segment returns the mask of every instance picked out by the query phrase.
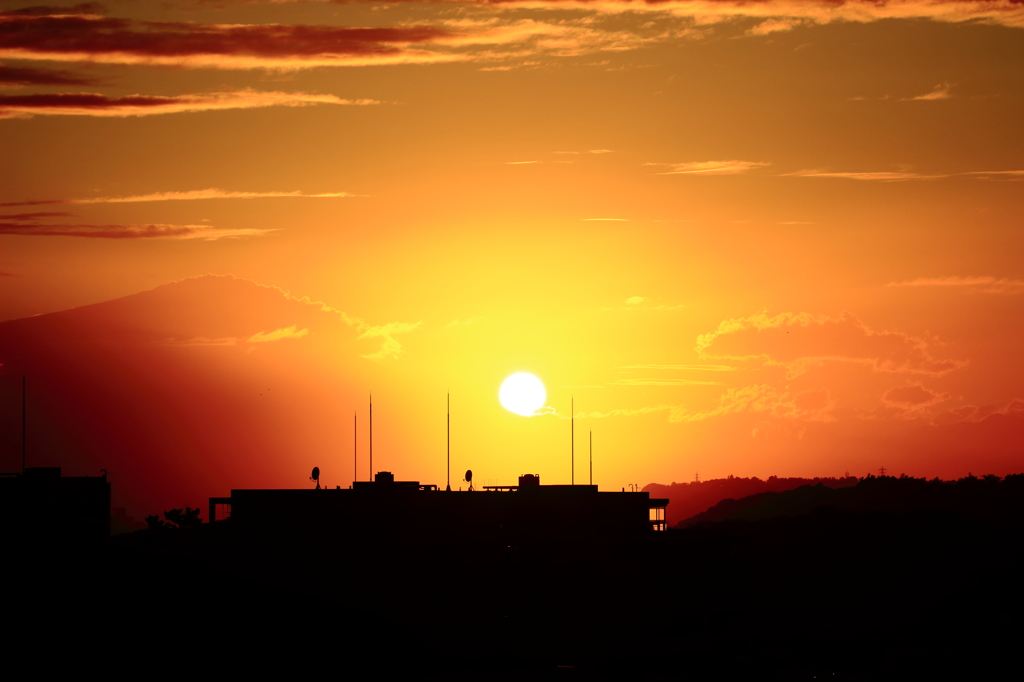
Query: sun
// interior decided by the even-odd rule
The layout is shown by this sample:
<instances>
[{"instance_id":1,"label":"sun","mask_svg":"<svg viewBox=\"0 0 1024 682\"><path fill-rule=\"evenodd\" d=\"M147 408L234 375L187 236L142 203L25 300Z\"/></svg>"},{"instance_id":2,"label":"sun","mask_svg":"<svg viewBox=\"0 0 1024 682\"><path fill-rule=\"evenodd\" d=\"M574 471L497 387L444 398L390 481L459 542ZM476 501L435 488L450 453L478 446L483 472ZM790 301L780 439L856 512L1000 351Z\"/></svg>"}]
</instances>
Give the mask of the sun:
<instances>
[{"instance_id":1,"label":"sun","mask_svg":"<svg viewBox=\"0 0 1024 682\"><path fill-rule=\"evenodd\" d=\"M502 384L499 391L499 400L502 406L512 412L525 416L533 416L537 410L544 406L546 398L546 391L542 382L532 374L520 372L509 376Z\"/></svg>"}]
</instances>

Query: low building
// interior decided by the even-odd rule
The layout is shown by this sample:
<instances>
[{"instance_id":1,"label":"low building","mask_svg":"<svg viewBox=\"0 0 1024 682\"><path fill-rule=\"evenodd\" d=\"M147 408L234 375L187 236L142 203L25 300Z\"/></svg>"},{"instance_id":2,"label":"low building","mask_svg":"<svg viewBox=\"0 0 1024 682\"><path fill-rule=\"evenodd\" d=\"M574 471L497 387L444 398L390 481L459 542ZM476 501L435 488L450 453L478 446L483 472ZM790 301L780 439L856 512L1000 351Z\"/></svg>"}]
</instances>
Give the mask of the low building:
<instances>
[{"instance_id":1,"label":"low building","mask_svg":"<svg viewBox=\"0 0 1024 682\"><path fill-rule=\"evenodd\" d=\"M435 485L395 480L391 472L378 472L374 481L359 481L349 489L232 490L230 498L210 498L210 520L218 519L218 507L229 507L231 526L243 533L295 534L325 539L361 536L459 540L512 545L549 540L580 540L635 536L666 528L665 513L668 499L651 499L647 492L600 492L596 485L541 485L539 475L522 475L517 486L487 486L483 491L442 491Z\"/></svg>"},{"instance_id":2,"label":"low building","mask_svg":"<svg viewBox=\"0 0 1024 682\"><path fill-rule=\"evenodd\" d=\"M62 477L60 467L47 468L27 468L21 474L0 474L0 532L6 540L34 543L95 544L103 542L110 535L110 484L105 475L94 477Z\"/></svg>"}]
</instances>

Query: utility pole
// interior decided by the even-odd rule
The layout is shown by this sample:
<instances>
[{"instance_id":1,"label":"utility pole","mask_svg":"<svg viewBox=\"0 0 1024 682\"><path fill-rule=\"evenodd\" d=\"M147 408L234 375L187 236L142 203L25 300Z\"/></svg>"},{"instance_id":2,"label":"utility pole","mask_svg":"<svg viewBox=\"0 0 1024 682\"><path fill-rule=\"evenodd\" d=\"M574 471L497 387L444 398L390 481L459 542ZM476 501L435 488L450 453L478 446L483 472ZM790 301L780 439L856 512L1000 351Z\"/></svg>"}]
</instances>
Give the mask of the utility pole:
<instances>
[{"instance_id":1,"label":"utility pole","mask_svg":"<svg viewBox=\"0 0 1024 682\"><path fill-rule=\"evenodd\" d=\"M574 396L571 399L571 485L574 485Z\"/></svg>"}]
</instances>

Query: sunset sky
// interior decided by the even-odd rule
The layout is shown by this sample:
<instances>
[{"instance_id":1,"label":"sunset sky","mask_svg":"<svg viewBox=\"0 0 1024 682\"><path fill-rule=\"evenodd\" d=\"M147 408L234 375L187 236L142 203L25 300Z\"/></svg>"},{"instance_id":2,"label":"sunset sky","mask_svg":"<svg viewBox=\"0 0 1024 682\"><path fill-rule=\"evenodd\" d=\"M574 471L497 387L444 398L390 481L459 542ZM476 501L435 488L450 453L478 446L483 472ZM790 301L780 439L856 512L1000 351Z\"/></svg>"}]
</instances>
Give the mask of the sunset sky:
<instances>
[{"instance_id":1,"label":"sunset sky","mask_svg":"<svg viewBox=\"0 0 1024 682\"><path fill-rule=\"evenodd\" d=\"M29 413L33 462L95 475L104 451L125 450L108 469L133 472L131 457L166 461L128 474L137 510L145 506L147 476L190 477L174 467L206 466L177 506L243 486L303 487L316 464L330 486L351 484L353 411L365 436L367 394L374 393L374 464L403 478L445 483L445 394L452 393L452 483L471 467L480 481L508 484L527 471L550 483L570 482L570 400L575 398L576 482L586 482L587 433L593 430L595 481L604 489L726 476L829 476L886 471L943 478L1024 470L1024 2L1012 0L799 1L795 0L411 2L118 1L44 6L1 0L0 24L0 321L44 315L158 289L107 316L81 311L74 326L28 327L29 321L1 325L4 471L20 466L20 379L26 373L42 413ZM87 389L110 362L112 375L138 381L118 399L141 406L131 419L141 437L162 430L152 447L130 450ZM547 387L547 406L538 417L513 415L497 402L501 380L520 371L536 374Z\"/></svg>"}]
</instances>

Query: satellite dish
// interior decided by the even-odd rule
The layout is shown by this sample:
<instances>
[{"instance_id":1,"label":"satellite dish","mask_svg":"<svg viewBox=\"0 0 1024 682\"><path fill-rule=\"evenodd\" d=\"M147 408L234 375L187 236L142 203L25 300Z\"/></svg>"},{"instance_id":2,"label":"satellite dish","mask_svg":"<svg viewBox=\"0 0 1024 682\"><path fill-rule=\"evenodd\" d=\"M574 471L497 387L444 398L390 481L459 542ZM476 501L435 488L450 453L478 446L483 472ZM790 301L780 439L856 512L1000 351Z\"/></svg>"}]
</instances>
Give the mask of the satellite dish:
<instances>
[{"instance_id":1,"label":"satellite dish","mask_svg":"<svg viewBox=\"0 0 1024 682\"><path fill-rule=\"evenodd\" d=\"M467 470L465 476L465 480L468 482L472 482L472 478L473 474L472 475L472 470Z\"/></svg>"},{"instance_id":2,"label":"satellite dish","mask_svg":"<svg viewBox=\"0 0 1024 682\"><path fill-rule=\"evenodd\" d=\"M319 484L320 472L319 467L313 467L311 475L311 479L315 481Z\"/></svg>"}]
</instances>

